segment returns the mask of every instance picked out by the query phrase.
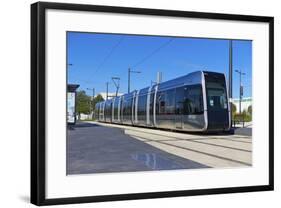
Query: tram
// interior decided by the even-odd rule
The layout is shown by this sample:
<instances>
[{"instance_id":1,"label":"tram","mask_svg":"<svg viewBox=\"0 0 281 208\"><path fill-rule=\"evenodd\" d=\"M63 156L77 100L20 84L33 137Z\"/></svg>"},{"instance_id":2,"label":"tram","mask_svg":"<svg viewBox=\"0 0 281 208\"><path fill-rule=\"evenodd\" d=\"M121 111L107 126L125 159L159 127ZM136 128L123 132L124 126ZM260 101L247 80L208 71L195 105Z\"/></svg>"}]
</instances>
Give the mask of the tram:
<instances>
[{"instance_id":1,"label":"tram","mask_svg":"<svg viewBox=\"0 0 281 208\"><path fill-rule=\"evenodd\" d=\"M97 121L110 123L123 124L135 126L142 126L156 128L194 132L213 132L228 131L230 128L230 109L225 75L221 73L206 71L196 71L181 77L147 87L143 89L134 91L96 104L95 109L95 113Z\"/></svg>"}]
</instances>

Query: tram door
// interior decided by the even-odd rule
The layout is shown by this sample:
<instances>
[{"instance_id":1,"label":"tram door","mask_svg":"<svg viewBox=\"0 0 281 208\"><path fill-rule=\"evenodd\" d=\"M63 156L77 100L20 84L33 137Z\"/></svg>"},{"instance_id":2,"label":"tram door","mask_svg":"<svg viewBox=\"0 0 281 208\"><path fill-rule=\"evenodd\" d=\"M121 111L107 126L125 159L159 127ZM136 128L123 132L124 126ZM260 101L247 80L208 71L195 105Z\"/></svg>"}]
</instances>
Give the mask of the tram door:
<instances>
[{"instance_id":1,"label":"tram door","mask_svg":"<svg viewBox=\"0 0 281 208\"><path fill-rule=\"evenodd\" d=\"M184 88L182 87L176 89L175 104L175 128L180 129L184 128L183 127L183 121L184 123L183 118L184 114L183 109L184 105L183 107L184 93Z\"/></svg>"}]
</instances>

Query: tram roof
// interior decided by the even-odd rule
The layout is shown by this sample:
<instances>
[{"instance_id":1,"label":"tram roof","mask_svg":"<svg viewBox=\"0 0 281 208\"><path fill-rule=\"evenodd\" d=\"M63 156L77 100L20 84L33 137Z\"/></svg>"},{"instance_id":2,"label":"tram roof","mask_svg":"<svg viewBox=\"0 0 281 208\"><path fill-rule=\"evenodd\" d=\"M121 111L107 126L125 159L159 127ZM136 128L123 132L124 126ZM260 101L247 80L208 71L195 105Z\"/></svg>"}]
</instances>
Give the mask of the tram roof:
<instances>
[{"instance_id":1,"label":"tram roof","mask_svg":"<svg viewBox=\"0 0 281 208\"><path fill-rule=\"evenodd\" d=\"M202 76L203 72L204 74L206 73L214 75L224 75L221 73L214 72L208 71L195 71L180 77L157 84L151 85L153 86L149 87L143 88L139 90L139 94L144 94L148 92L150 87L153 91L156 87L158 85L158 90L163 90L168 88L177 87L184 85L188 85L199 84L202 82ZM116 99L120 99L120 97L128 98L133 96L137 91L138 90L136 90L126 94L116 97ZM111 98L110 100L104 101L102 102L111 102L112 100Z\"/></svg>"},{"instance_id":2,"label":"tram roof","mask_svg":"<svg viewBox=\"0 0 281 208\"><path fill-rule=\"evenodd\" d=\"M184 85L200 84L202 81L202 71L196 71L180 77L164 82L160 83L158 86L158 90L162 90L168 88L176 87Z\"/></svg>"}]
</instances>

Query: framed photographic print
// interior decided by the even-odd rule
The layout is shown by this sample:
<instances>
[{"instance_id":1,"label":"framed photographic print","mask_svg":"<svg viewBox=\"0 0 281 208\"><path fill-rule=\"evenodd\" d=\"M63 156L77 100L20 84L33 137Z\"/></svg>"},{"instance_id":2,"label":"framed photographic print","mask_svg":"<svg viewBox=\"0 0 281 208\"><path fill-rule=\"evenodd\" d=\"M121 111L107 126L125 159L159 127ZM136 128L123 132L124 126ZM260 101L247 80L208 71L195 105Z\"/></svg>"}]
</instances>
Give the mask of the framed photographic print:
<instances>
[{"instance_id":1,"label":"framed photographic print","mask_svg":"<svg viewBox=\"0 0 281 208\"><path fill-rule=\"evenodd\" d=\"M273 190L273 120L274 113L273 98L273 17L240 15L118 7L39 2L31 5L31 203L39 205L92 202L229 193Z\"/></svg>"}]
</instances>

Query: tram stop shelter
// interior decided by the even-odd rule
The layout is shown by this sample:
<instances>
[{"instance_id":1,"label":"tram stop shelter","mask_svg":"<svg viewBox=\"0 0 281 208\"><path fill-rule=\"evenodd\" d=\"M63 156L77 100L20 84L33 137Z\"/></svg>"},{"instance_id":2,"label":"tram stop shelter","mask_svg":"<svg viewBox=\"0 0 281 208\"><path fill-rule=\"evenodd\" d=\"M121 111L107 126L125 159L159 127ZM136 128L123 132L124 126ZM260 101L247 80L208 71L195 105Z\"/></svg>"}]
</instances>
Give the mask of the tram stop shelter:
<instances>
[{"instance_id":1,"label":"tram stop shelter","mask_svg":"<svg viewBox=\"0 0 281 208\"><path fill-rule=\"evenodd\" d=\"M76 91L79 87L81 85L75 84L68 84L67 87L67 123L71 125L74 125L76 122Z\"/></svg>"}]
</instances>

